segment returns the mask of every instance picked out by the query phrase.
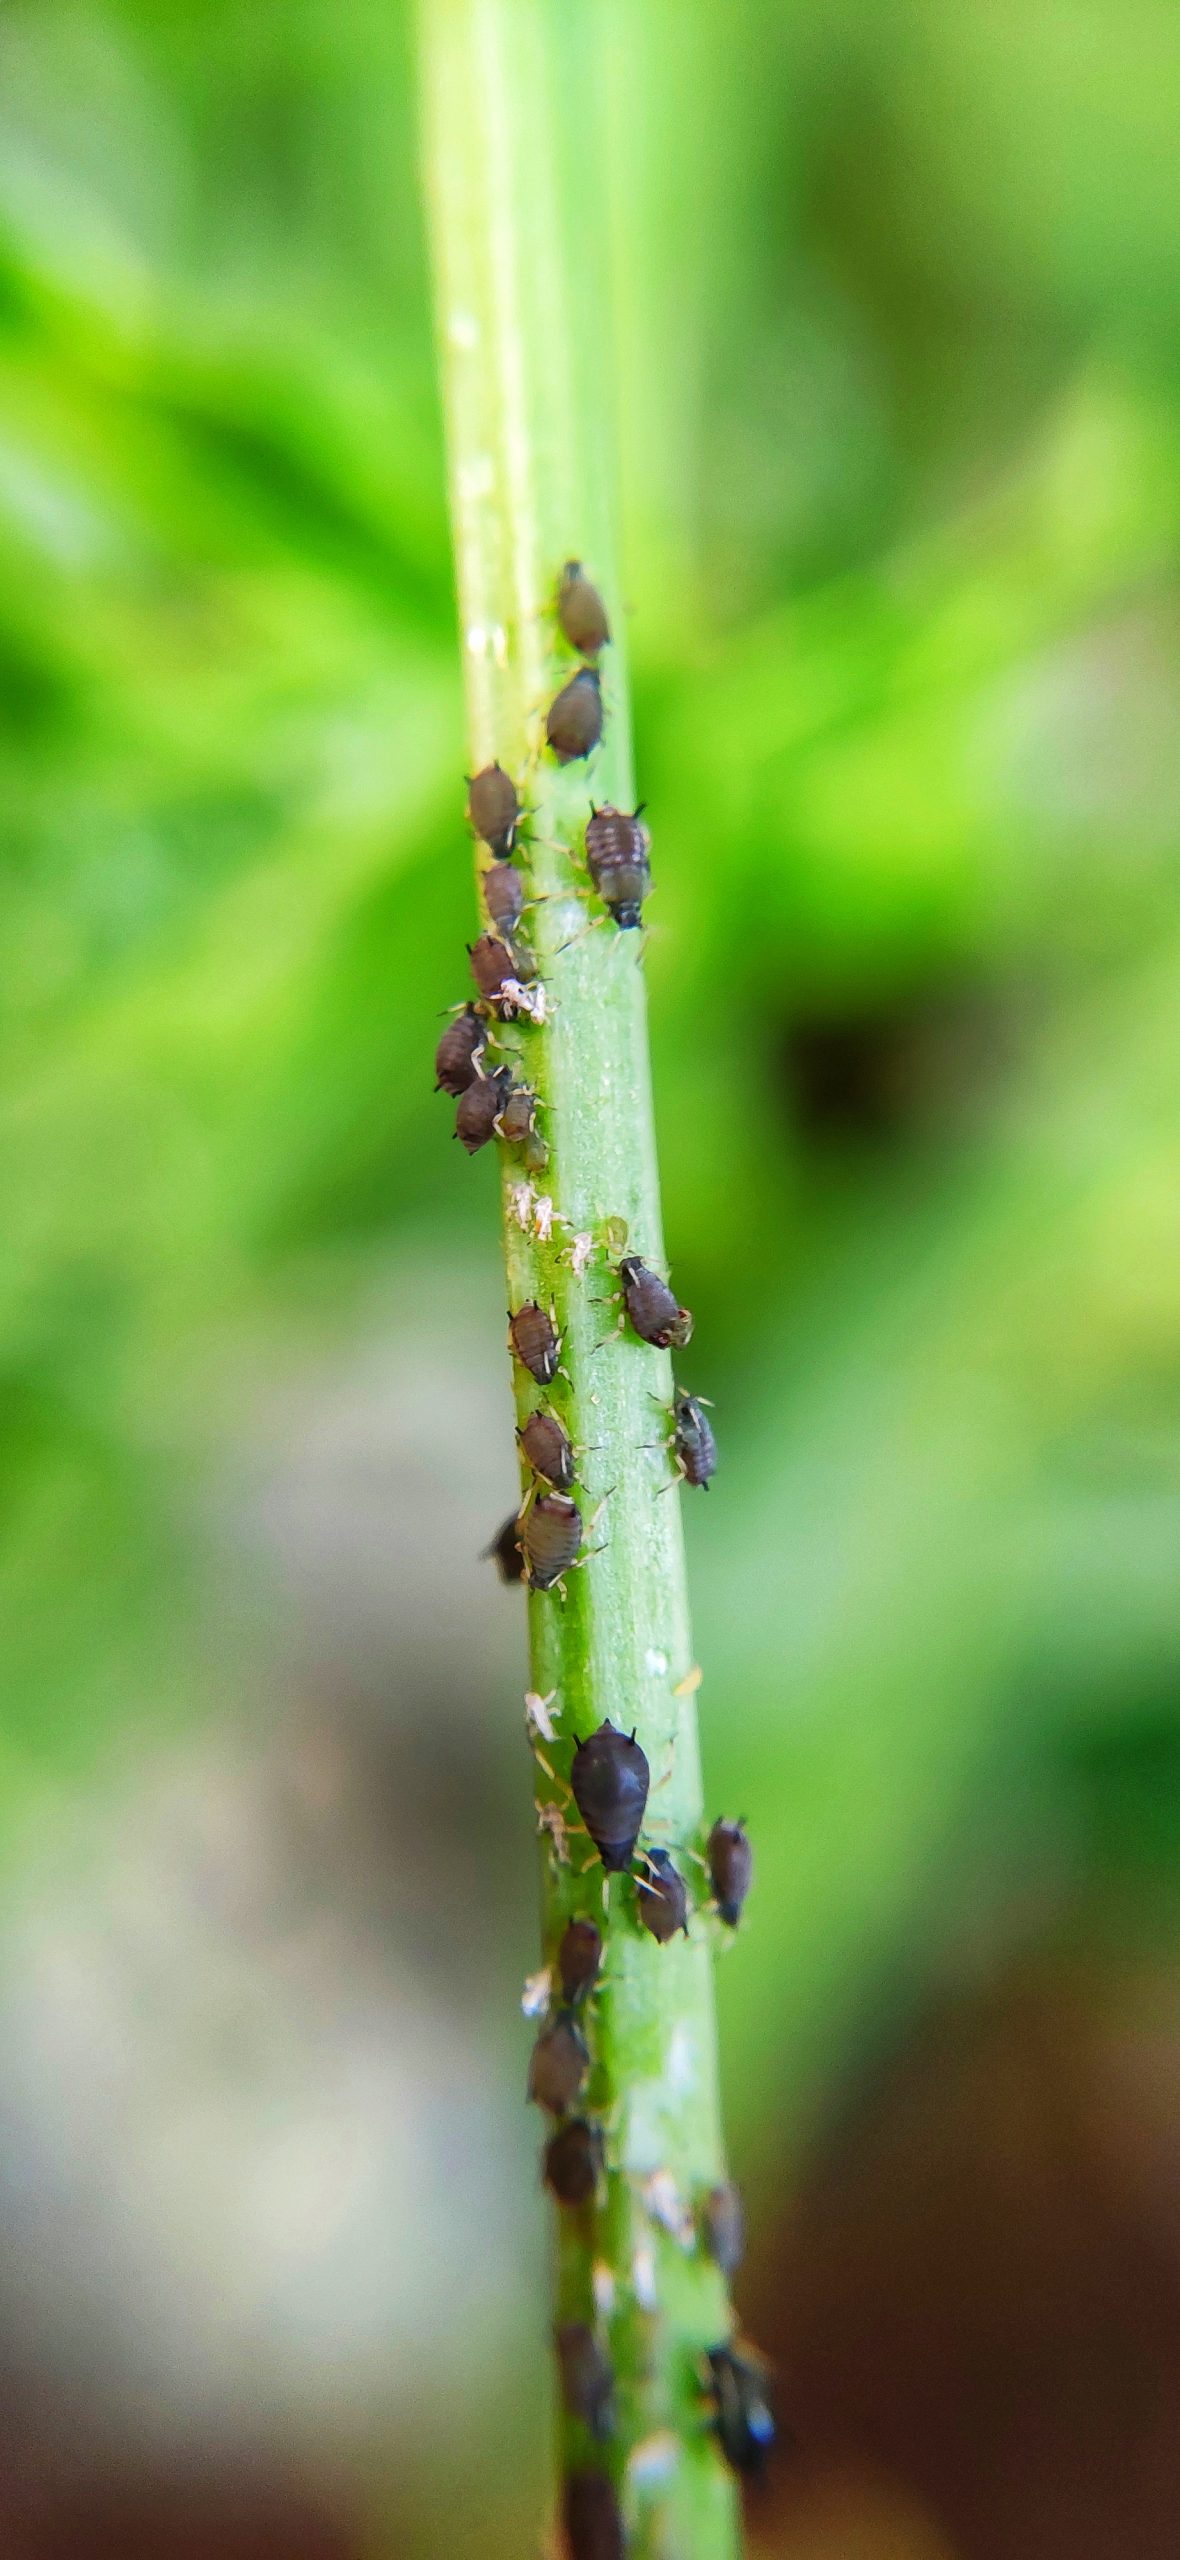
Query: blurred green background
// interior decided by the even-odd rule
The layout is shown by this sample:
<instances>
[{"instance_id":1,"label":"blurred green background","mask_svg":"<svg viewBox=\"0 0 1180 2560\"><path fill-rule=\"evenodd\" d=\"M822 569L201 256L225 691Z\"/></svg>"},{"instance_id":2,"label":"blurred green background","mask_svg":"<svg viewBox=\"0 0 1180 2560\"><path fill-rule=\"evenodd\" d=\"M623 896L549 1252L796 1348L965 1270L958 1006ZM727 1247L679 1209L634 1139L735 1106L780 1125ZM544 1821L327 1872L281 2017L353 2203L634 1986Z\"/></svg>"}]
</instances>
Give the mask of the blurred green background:
<instances>
[{"instance_id":1,"label":"blurred green background","mask_svg":"<svg viewBox=\"0 0 1180 2560\"><path fill-rule=\"evenodd\" d=\"M586 217L611 225L622 358L619 433L640 771L660 890L648 954L670 1257L697 1316L691 1385L716 1398L723 1471L708 1504L688 1502L709 1802L754 1817L760 1872L748 1924L719 1976L733 2154L752 2201L742 2308L779 2366L797 2443L750 2519L756 2551L789 2560L1172 2560L1180 2542L1180 21L1165 0L603 0L612 168L587 170ZM430 1087L438 1012L461 995L472 910L463 742L426 267L417 199L411 24L374 0L8 0L0 29L0 2548L25 2560L460 2560L537 2550L545 2494L544 2221L525 2114L519 1980L535 1959L518 1599L477 1555L514 1488L491 1164L458 1162Z\"/></svg>"}]
</instances>

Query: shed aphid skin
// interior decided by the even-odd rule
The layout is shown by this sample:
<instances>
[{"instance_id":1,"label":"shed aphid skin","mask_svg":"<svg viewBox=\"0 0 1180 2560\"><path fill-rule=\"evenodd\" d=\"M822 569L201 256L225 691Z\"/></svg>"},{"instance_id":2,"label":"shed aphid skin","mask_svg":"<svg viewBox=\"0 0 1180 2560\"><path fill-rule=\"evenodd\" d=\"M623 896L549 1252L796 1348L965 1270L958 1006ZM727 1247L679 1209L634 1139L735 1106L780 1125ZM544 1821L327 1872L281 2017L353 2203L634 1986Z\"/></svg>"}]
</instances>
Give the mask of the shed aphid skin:
<instances>
[{"instance_id":1,"label":"shed aphid skin","mask_svg":"<svg viewBox=\"0 0 1180 2560\"><path fill-rule=\"evenodd\" d=\"M436 1090L458 1098L479 1074L488 1036L486 1019L474 1004L469 1003L441 1035L435 1054Z\"/></svg>"},{"instance_id":2,"label":"shed aphid skin","mask_svg":"<svg viewBox=\"0 0 1180 2560\"><path fill-rule=\"evenodd\" d=\"M645 1928L660 1944L667 1944L678 1931L688 1932L688 1895L684 1881L668 1852L661 1848L651 1848L644 1853L646 1870L636 1877L638 1917Z\"/></svg>"},{"instance_id":3,"label":"shed aphid skin","mask_svg":"<svg viewBox=\"0 0 1180 2560\"><path fill-rule=\"evenodd\" d=\"M650 1769L646 1755L633 1734L628 1736L607 1719L575 1749L570 1776L571 1790L588 1835L607 1874L624 1872L630 1865L644 1817L650 1784Z\"/></svg>"},{"instance_id":4,"label":"shed aphid skin","mask_svg":"<svg viewBox=\"0 0 1180 2560\"><path fill-rule=\"evenodd\" d=\"M559 762L563 764L587 758L598 744L602 734L603 710L600 679L595 668L582 666L561 689L550 706L546 720L547 743Z\"/></svg>"},{"instance_id":5,"label":"shed aphid skin","mask_svg":"<svg viewBox=\"0 0 1180 2560\"><path fill-rule=\"evenodd\" d=\"M491 848L498 859L505 859L512 851L521 815L521 808L515 787L506 771L496 762L469 778L468 815L474 833Z\"/></svg>"},{"instance_id":6,"label":"shed aphid skin","mask_svg":"<svg viewBox=\"0 0 1180 2560\"><path fill-rule=\"evenodd\" d=\"M537 1497L529 1506L522 1519L521 1538L525 1554L527 1580L532 1588L543 1591L551 1589L574 1564L582 1542L583 1524L579 1507L568 1495L552 1492Z\"/></svg>"},{"instance_id":7,"label":"shed aphid skin","mask_svg":"<svg viewBox=\"0 0 1180 2560\"><path fill-rule=\"evenodd\" d=\"M473 1154L486 1145L495 1133L500 1116L509 1098L512 1081L511 1068L502 1065L489 1076L477 1075L461 1094L457 1103L455 1134L469 1154Z\"/></svg>"},{"instance_id":8,"label":"shed aphid skin","mask_svg":"<svg viewBox=\"0 0 1180 2560\"><path fill-rule=\"evenodd\" d=\"M555 2329L554 2340L560 2380L562 2401L567 2414L581 2421L598 2441L606 2441L614 2431L614 2373L610 2358L591 2327L584 2323L566 2323Z\"/></svg>"},{"instance_id":9,"label":"shed aphid skin","mask_svg":"<svg viewBox=\"0 0 1180 2560\"><path fill-rule=\"evenodd\" d=\"M587 863L593 887L621 930L640 926L642 905L651 888L650 835L641 818L641 806L630 814L607 804L593 809L584 834Z\"/></svg>"},{"instance_id":10,"label":"shed aphid skin","mask_svg":"<svg viewBox=\"0 0 1180 2560\"><path fill-rule=\"evenodd\" d=\"M493 1540L482 1553L484 1559L494 1559L499 1577L506 1584L521 1583L524 1578L524 1558L520 1540L520 1523L518 1513L513 1513L505 1521Z\"/></svg>"},{"instance_id":11,"label":"shed aphid skin","mask_svg":"<svg viewBox=\"0 0 1180 2560\"><path fill-rule=\"evenodd\" d=\"M557 610L559 625L569 645L585 658L593 660L610 641L610 627L603 599L579 560L570 559L564 564L558 589Z\"/></svg>"},{"instance_id":12,"label":"shed aphid skin","mask_svg":"<svg viewBox=\"0 0 1180 2560\"><path fill-rule=\"evenodd\" d=\"M636 1256L623 1257L618 1267L627 1318L639 1338L658 1348L685 1347L692 1336L693 1318L690 1311L679 1306L668 1284Z\"/></svg>"},{"instance_id":13,"label":"shed aphid skin","mask_svg":"<svg viewBox=\"0 0 1180 2560\"><path fill-rule=\"evenodd\" d=\"M573 1446L558 1417L538 1409L516 1433L521 1452L534 1472L558 1492L568 1492L575 1480L575 1464Z\"/></svg>"},{"instance_id":14,"label":"shed aphid skin","mask_svg":"<svg viewBox=\"0 0 1180 2560\"><path fill-rule=\"evenodd\" d=\"M570 2560L626 2560L627 2538L617 2492L610 2478L596 2471L578 2470L566 2476L563 2504L563 2519Z\"/></svg>"},{"instance_id":15,"label":"shed aphid skin","mask_svg":"<svg viewBox=\"0 0 1180 2560\"><path fill-rule=\"evenodd\" d=\"M715 2406L715 2427L726 2459L734 2471L747 2476L760 2472L775 2439L776 2429L759 2366L728 2342L706 2351Z\"/></svg>"},{"instance_id":16,"label":"shed aphid skin","mask_svg":"<svg viewBox=\"0 0 1180 2560\"><path fill-rule=\"evenodd\" d=\"M719 1818L712 1827L707 1844L708 1866L718 1915L728 1928L737 1927L752 1882L753 1853L743 1820L731 1821Z\"/></svg>"},{"instance_id":17,"label":"shed aphid skin","mask_svg":"<svg viewBox=\"0 0 1180 2560\"><path fill-rule=\"evenodd\" d=\"M556 2200L565 2206L578 2207L590 2202L595 2194L603 2166L603 2138L599 2128L582 2118L572 2118L550 2137L544 2151L544 2178Z\"/></svg>"},{"instance_id":18,"label":"shed aphid skin","mask_svg":"<svg viewBox=\"0 0 1180 2560\"><path fill-rule=\"evenodd\" d=\"M567 1924L558 1947L557 1966L564 1998L568 2004L582 2003L597 1981L603 1957L603 1940L601 1930L592 1919L575 1915Z\"/></svg>"},{"instance_id":19,"label":"shed aphid skin","mask_svg":"<svg viewBox=\"0 0 1180 2560\"><path fill-rule=\"evenodd\" d=\"M700 1398L695 1398L679 1388L674 1395L672 1448L678 1471L688 1485L706 1490L717 1468L716 1439Z\"/></svg>"},{"instance_id":20,"label":"shed aphid skin","mask_svg":"<svg viewBox=\"0 0 1180 2560\"><path fill-rule=\"evenodd\" d=\"M727 2277L732 2278L743 2260L745 2241L745 2216L740 2192L734 2183L728 2182L712 2187L703 2198L700 2211L700 2225L703 2242L709 2254Z\"/></svg>"},{"instance_id":21,"label":"shed aphid skin","mask_svg":"<svg viewBox=\"0 0 1180 2560\"><path fill-rule=\"evenodd\" d=\"M540 1385L548 1385L557 1373L560 1355L560 1338L552 1319L536 1301L528 1301L519 1309L509 1314L510 1345L514 1354Z\"/></svg>"},{"instance_id":22,"label":"shed aphid skin","mask_svg":"<svg viewBox=\"0 0 1180 2560\"><path fill-rule=\"evenodd\" d=\"M589 2053L582 2033L569 2012L560 2012L539 2033L530 2058L527 2088L528 2099L555 2115L564 2115L576 2101L589 2071Z\"/></svg>"},{"instance_id":23,"label":"shed aphid skin","mask_svg":"<svg viewBox=\"0 0 1180 2560\"><path fill-rule=\"evenodd\" d=\"M510 861L498 861L482 872L480 883L487 912L498 931L506 937L511 937L520 921L525 905L524 886L519 874Z\"/></svg>"}]
</instances>

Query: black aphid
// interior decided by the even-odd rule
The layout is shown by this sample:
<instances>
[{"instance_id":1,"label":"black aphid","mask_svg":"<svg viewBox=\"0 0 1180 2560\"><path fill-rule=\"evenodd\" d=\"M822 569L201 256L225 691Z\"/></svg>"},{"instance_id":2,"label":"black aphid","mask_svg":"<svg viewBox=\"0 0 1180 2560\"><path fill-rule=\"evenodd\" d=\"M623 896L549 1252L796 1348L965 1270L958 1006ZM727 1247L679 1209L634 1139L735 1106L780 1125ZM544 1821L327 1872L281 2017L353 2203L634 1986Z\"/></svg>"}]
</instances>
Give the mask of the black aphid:
<instances>
[{"instance_id":1,"label":"black aphid","mask_svg":"<svg viewBox=\"0 0 1180 2560\"><path fill-rule=\"evenodd\" d=\"M501 1066L489 1076L477 1075L461 1094L457 1104L455 1133L468 1153L475 1154L493 1137L498 1119L507 1102L512 1080L510 1067Z\"/></svg>"},{"instance_id":2,"label":"black aphid","mask_svg":"<svg viewBox=\"0 0 1180 2560\"><path fill-rule=\"evenodd\" d=\"M584 832L587 863L594 888L622 930L640 925L642 903L651 890L650 836L638 810L629 814L608 804L593 810Z\"/></svg>"},{"instance_id":3,"label":"black aphid","mask_svg":"<svg viewBox=\"0 0 1180 2560\"><path fill-rule=\"evenodd\" d=\"M493 923L501 934L511 937L522 915L524 906L524 888L519 874L510 862L502 861L492 865L482 873L481 883L485 904Z\"/></svg>"},{"instance_id":4,"label":"black aphid","mask_svg":"<svg viewBox=\"0 0 1180 2560\"><path fill-rule=\"evenodd\" d=\"M584 2470L567 2475L562 2509L570 2560L626 2560L627 2539L615 2484L605 2474Z\"/></svg>"},{"instance_id":5,"label":"black aphid","mask_svg":"<svg viewBox=\"0 0 1180 2560\"><path fill-rule=\"evenodd\" d=\"M540 2030L530 2058L527 2087L529 2099L555 2115L564 2114L575 2103L590 2067L588 2049L580 2030L568 2013L560 2013Z\"/></svg>"},{"instance_id":6,"label":"black aphid","mask_svg":"<svg viewBox=\"0 0 1180 2560\"><path fill-rule=\"evenodd\" d=\"M499 1118L499 1132L510 1144L523 1144L533 1133L537 1102L536 1094L524 1086L514 1085L507 1093Z\"/></svg>"},{"instance_id":7,"label":"black aphid","mask_svg":"<svg viewBox=\"0 0 1180 2560\"><path fill-rule=\"evenodd\" d=\"M759 2472L775 2439L775 2421L767 2402L760 2369L730 2345L724 2344L707 2351L716 2408L716 2428L726 2458L733 2469L744 2475Z\"/></svg>"},{"instance_id":8,"label":"black aphid","mask_svg":"<svg viewBox=\"0 0 1180 2560\"><path fill-rule=\"evenodd\" d=\"M588 577L581 562L570 559L563 567L558 593L557 610L560 627L571 647L587 658L595 658L610 639L609 622L601 594Z\"/></svg>"},{"instance_id":9,"label":"black aphid","mask_svg":"<svg viewBox=\"0 0 1180 2560\"><path fill-rule=\"evenodd\" d=\"M730 1821L718 1818L708 1836L707 1853L714 1898L720 1918L728 1927L736 1927L752 1881L753 1854L743 1821Z\"/></svg>"},{"instance_id":10,"label":"black aphid","mask_svg":"<svg viewBox=\"0 0 1180 2560\"><path fill-rule=\"evenodd\" d=\"M744 2254L745 2236L744 2210L739 2190L732 2182L715 2185L704 2197L701 2208L701 2229L707 2251L727 2277L732 2277L741 2263Z\"/></svg>"},{"instance_id":11,"label":"black aphid","mask_svg":"<svg viewBox=\"0 0 1180 2560\"><path fill-rule=\"evenodd\" d=\"M517 958L510 946L495 934L484 934L468 950L472 973L483 997L496 1002L504 1001L504 989L511 983L519 983Z\"/></svg>"},{"instance_id":12,"label":"black aphid","mask_svg":"<svg viewBox=\"0 0 1180 2560\"><path fill-rule=\"evenodd\" d=\"M603 1953L602 1932L593 1920L578 1916L568 1921L559 1945L557 1963L563 1994L567 2002L576 2003L583 1999L597 1980Z\"/></svg>"},{"instance_id":13,"label":"black aphid","mask_svg":"<svg viewBox=\"0 0 1180 2560\"><path fill-rule=\"evenodd\" d=\"M468 815L474 832L501 858L509 853L513 845L521 811L516 789L508 775L497 762L485 767L469 781Z\"/></svg>"},{"instance_id":14,"label":"black aphid","mask_svg":"<svg viewBox=\"0 0 1180 2560\"><path fill-rule=\"evenodd\" d=\"M506 1584L522 1582L524 1575L524 1559L519 1536L519 1516L514 1512L504 1523L494 1539L483 1552L484 1558L494 1558L500 1579Z\"/></svg>"},{"instance_id":15,"label":"black aphid","mask_svg":"<svg viewBox=\"0 0 1180 2560\"><path fill-rule=\"evenodd\" d=\"M717 1466L717 1452L715 1436L701 1401L682 1390L676 1390L673 1407L674 1421L673 1446L676 1460L685 1481L706 1490Z\"/></svg>"},{"instance_id":16,"label":"black aphid","mask_svg":"<svg viewBox=\"0 0 1180 2560\"><path fill-rule=\"evenodd\" d=\"M550 1383L557 1371L560 1353L560 1340L551 1318L536 1301L529 1301L509 1317L509 1331L512 1350L521 1362L542 1385Z\"/></svg>"},{"instance_id":17,"label":"black aphid","mask_svg":"<svg viewBox=\"0 0 1180 2560\"><path fill-rule=\"evenodd\" d=\"M560 763L566 763L587 757L598 743L602 733L603 709L599 676L594 668L582 667L561 689L550 706L546 722L547 742Z\"/></svg>"},{"instance_id":18,"label":"black aphid","mask_svg":"<svg viewBox=\"0 0 1180 2560\"><path fill-rule=\"evenodd\" d=\"M627 1316L633 1329L642 1340L661 1348L673 1346L683 1348L691 1337L694 1322L690 1311L680 1306L667 1284L637 1257L627 1256L620 1262L619 1273Z\"/></svg>"},{"instance_id":19,"label":"black aphid","mask_svg":"<svg viewBox=\"0 0 1180 2560\"><path fill-rule=\"evenodd\" d=\"M602 2169L602 2136L599 2128L580 2118L573 2118L550 2137L544 2151L544 2175L546 2183L558 2201L568 2206L580 2206L593 2199Z\"/></svg>"},{"instance_id":20,"label":"black aphid","mask_svg":"<svg viewBox=\"0 0 1180 2560\"><path fill-rule=\"evenodd\" d=\"M582 1541L583 1526L580 1508L569 1496L555 1492L539 1496L522 1516L521 1539L525 1554L528 1580L533 1589L543 1590L551 1589L573 1564Z\"/></svg>"},{"instance_id":21,"label":"black aphid","mask_svg":"<svg viewBox=\"0 0 1180 2560\"><path fill-rule=\"evenodd\" d=\"M486 1022L476 1006L469 1003L442 1034L435 1053L436 1088L454 1097L460 1096L471 1083L479 1071L488 1036Z\"/></svg>"},{"instance_id":22,"label":"black aphid","mask_svg":"<svg viewBox=\"0 0 1180 2560\"><path fill-rule=\"evenodd\" d=\"M685 1883L669 1854L660 1847L646 1851L642 1872L637 1876L637 1901L638 1915L643 1925L660 1944L667 1944L680 1929L687 1934L688 1898Z\"/></svg>"},{"instance_id":23,"label":"black aphid","mask_svg":"<svg viewBox=\"0 0 1180 2560\"><path fill-rule=\"evenodd\" d=\"M538 1410L533 1413L516 1435L523 1455L536 1474L560 1492L568 1491L575 1479L574 1451L568 1435L560 1421L554 1415Z\"/></svg>"},{"instance_id":24,"label":"black aphid","mask_svg":"<svg viewBox=\"0 0 1180 2560\"><path fill-rule=\"evenodd\" d=\"M609 2356L587 2323L570 2323L559 2326L554 2334L563 2405L568 2414L582 2421L600 2442L612 2435L614 2424L614 2372Z\"/></svg>"},{"instance_id":25,"label":"black aphid","mask_svg":"<svg viewBox=\"0 0 1180 2560\"><path fill-rule=\"evenodd\" d=\"M575 1749L571 1771L571 1788L586 1830L607 1872L623 1872L629 1866L644 1817L650 1781L649 1763L641 1746L607 1720Z\"/></svg>"}]
</instances>

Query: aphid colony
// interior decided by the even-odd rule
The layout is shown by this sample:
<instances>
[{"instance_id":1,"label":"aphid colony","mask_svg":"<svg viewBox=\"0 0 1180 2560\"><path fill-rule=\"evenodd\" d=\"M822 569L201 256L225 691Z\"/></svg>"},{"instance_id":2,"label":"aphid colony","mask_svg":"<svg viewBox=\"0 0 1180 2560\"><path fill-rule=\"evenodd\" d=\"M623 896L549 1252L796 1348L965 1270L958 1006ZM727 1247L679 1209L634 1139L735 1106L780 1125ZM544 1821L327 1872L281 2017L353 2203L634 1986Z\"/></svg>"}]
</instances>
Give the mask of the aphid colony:
<instances>
[{"instance_id":1,"label":"aphid colony","mask_svg":"<svg viewBox=\"0 0 1180 2560\"><path fill-rule=\"evenodd\" d=\"M486 925L467 952L476 992L449 1021L435 1050L436 1087L456 1102L455 1136L471 1155L496 1139L538 1175L548 1162L538 1093L518 1073L522 1046L550 1017L532 948L527 874L517 864L528 853L530 814L510 773L496 760L469 779L466 814L483 851L478 875ZM701 1854L641 1844L651 1785L649 1761L637 1738L606 1720L574 1743L568 1776L576 1827L551 1807L562 1838L571 1827L583 1831L604 1877L624 1876L634 1923L660 1948L688 1935L694 1908L685 1858L708 1872L712 1910L725 1930L736 1930L752 1878L752 1853L743 1822L716 1821ZM543 2153L543 2178L557 2204L571 2214L596 2210L606 2177L605 2126L597 2111L592 2026L607 1948L597 1920L577 1912L567 1920L545 1977L553 1992L529 2058L527 2095L556 2122ZM527 1412L515 1436L531 1483L522 1507L505 1521L487 1550L502 1579L565 1598L565 1577L584 1562L585 1523L575 1492L580 1454L559 1414L544 1400ZM591 758L603 737L605 709L599 661L612 636L603 598L580 562L569 560L556 586L556 626L580 661L544 714L544 744L560 767ZM592 802L583 834L590 891L621 933L638 929L651 884L651 838L642 813ZM774 2434L756 2364L732 2337L710 2350L701 2370L702 2413L733 2470L756 2469ZM566 2321L554 2334L563 2407L590 2451L615 2435L615 2376L607 2347L593 2325ZM663 1276L621 1245L610 1220L604 1229L618 1291L618 1327L659 1350L685 1348L694 1322ZM624 2560L629 2545L617 2488L605 2471L581 2459L566 2475L563 2518L571 2560ZM702 1400L676 1388L666 1445L677 1481L706 1490L717 1466L716 1440ZM563 1375L557 1311L530 1297L508 1312L512 1359L545 1392ZM741 2200L733 2185L714 2185L697 2199L687 2238L729 2278L740 2263L744 2240ZM579 1280L594 1242L587 1237L570 1265ZM499 1054L505 1026L515 1026L512 1057Z\"/></svg>"}]
</instances>

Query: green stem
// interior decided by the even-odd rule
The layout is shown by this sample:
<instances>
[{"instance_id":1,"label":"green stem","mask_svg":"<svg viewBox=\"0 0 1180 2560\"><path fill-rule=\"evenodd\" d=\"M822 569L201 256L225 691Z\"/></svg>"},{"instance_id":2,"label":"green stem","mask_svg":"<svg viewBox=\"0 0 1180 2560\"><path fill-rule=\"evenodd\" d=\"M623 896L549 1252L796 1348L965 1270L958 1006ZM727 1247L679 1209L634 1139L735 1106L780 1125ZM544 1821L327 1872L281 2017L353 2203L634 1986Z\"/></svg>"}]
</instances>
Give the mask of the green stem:
<instances>
[{"instance_id":1,"label":"green stem","mask_svg":"<svg viewBox=\"0 0 1180 2560\"><path fill-rule=\"evenodd\" d=\"M712 1980L714 1921L706 1912L700 1771L679 1504L665 1448L672 1383L669 1357L614 1328L620 1221L630 1250L663 1269L640 937L591 920L576 863L591 798L630 808L633 794L621 597L610 525L609 348L596 256L604 190L594 68L602 21L590 0L420 0L426 159L472 769L497 759L512 773L531 812L521 863L534 904L527 922L549 1018L504 1032L501 1043L541 1098L549 1164L531 1180L506 1149L504 1231L509 1305L535 1298L556 1310L566 1372L545 1395L516 1367L519 1419L543 1401L560 1414L576 1446L591 1557L558 1592L530 1594L531 1685L551 1706L557 1740L537 1753L537 1806L574 1818L567 1783L573 1743L607 1720L639 1737L653 1772L643 1843L672 1848L697 1906L689 1934L662 1948L637 1922L634 1877L605 1881L583 1837L542 1834L544 1949L550 1963L568 1916L583 1911L603 1924L607 1956L586 2024L593 2060L586 2105L605 2128L607 2173L601 2202L583 2213L557 2207L557 2317L598 2322L617 2368L618 2428L605 2450L573 2419L562 2420L562 2464L609 2468L620 2489L637 2560L731 2560L738 2547L737 2507L700 2388L701 2352L729 2334L725 2281L697 2239L671 2233L650 2207L675 2200L688 2218L725 2173L718 2113ZM604 655L605 734L591 764L559 769L544 749L544 710L575 664L557 633L552 603L561 562L580 556L605 594L615 641ZM580 1267L574 1237L593 1239L588 1267Z\"/></svg>"}]
</instances>

